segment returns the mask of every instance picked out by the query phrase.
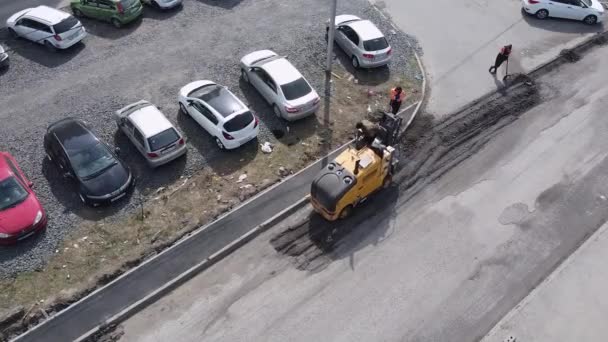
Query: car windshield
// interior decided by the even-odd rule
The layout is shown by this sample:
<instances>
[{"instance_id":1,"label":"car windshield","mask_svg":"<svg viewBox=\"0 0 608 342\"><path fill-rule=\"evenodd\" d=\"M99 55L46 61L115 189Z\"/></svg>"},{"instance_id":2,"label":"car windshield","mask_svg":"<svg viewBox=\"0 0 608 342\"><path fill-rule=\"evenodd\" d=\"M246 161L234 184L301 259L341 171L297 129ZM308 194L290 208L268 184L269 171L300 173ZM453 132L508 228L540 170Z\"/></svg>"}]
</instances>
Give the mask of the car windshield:
<instances>
[{"instance_id":1,"label":"car windshield","mask_svg":"<svg viewBox=\"0 0 608 342\"><path fill-rule=\"evenodd\" d=\"M14 206L22 202L27 197L28 193L21 184L12 176L1 181L0 182L0 210L4 210Z\"/></svg>"},{"instance_id":2,"label":"car windshield","mask_svg":"<svg viewBox=\"0 0 608 342\"><path fill-rule=\"evenodd\" d=\"M79 24L79 22L75 17L71 16L70 16L65 19L57 24L53 26L53 28L56 34L61 34L66 32L73 28L75 26Z\"/></svg>"},{"instance_id":3,"label":"car windshield","mask_svg":"<svg viewBox=\"0 0 608 342\"><path fill-rule=\"evenodd\" d=\"M165 147L173 143L179 139L179 136L173 127L163 131L148 139L149 146L151 151L156 151Z\"/></svg>"},{"instance_id":4,"label":"car windshield","mask_svg":"<svg viewBox=\"0 0 608 342\"><path fill-rule=\"evenodd\" d=\"M121 0L120 2L124 8L128 8L132 6L132 5L136 2L140 0Z\"/></svg>"},{"instance_id":5,"label":"car windshield","mask_svg":"<svg viewBox=\"0 0 608 342\"><path fill-rule=\"evenodd\" d=\"M379 37L381 38L377 38L370 40L364 41L363 44L365 50L368 51L377 51L385 49L389 47L388 43L384 37Z\"/></svg>"},{"instance_id":6,"label":"car windshield","mask_svg":"<svg viewBox=\"0 0 608 342\"><path fill-rule=\"evenodd\" d=\"M92 178L100 174L107 169L117 163L115 158L103 144L98 142L98 143L85 149L80 150L72 154L70 157L71 162L76 173L80 178L85 179Z\"/></svg>"},{"instance_id":7,"label":"car windshield","mask_svg":"<svg viewBox=\"0 0 608 342\"><path fill-rule=\"evenodd\" d=\"M191 92L188 96L198 98L204 101L224 117L226 117L244 108L237 100L233 94L228 90L224 86L212 85L204 86Z\"/></svg>"},{"instance_id":8,"label":"car windshield","mask_svg":"<svg viewBox=\"0 0 608 342\"><path fill-rule=\"evenodd\" d=\"M292 82L282 85L281 86L282 91L287 101L288 100L292 100L300 98L310 93L312 90L304 78L300 78Z\"/></svg>"},{"instance_id":9,"label":"car windshield","mask_svg":"<svg viewBox=\"0 0 608 342\"><path fill-rule=\"evenodd\" d=\"M248 111L234 117L224 124L224 129L228 132L234 132L243 129L249 125L254 119L253 114Z\"/></svg>"}]
</instances>

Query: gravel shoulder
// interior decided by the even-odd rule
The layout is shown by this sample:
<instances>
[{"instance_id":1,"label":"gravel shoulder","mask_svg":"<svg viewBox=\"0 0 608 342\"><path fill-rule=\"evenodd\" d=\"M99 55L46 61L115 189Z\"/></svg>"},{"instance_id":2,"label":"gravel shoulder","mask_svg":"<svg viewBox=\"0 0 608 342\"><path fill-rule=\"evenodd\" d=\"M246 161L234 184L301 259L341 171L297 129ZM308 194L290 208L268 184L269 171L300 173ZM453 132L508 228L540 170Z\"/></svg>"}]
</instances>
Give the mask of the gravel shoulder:
<instances>
[{"instance_id":1,"label":"gravel shoulder","mask_svg":"<svg viewBox=\"0 0 608 342\"><path fill-rule=\"evenodd\" d=\"M122 30L115 30L107 24L85 19L83 23L91 33L83 45L58 54L49 54L40 47L23 41L6 41L6 32L0 32L0 40L13 51L11 68L0 76L0 120L8 124L0 126L0 146L14 154L27 174L36 184L36 191L49 214L49 226L45 234L17 246L0 249L0 311L22 306L33 322L43 316L39 310L27 310L35 304L52 314L96 286L101 285L257 192L350 139L355 121L386 105L388 89L399 82L409 94L408 103L415 102L419 96L421 75L413 55L414 39L393 29L367 2L359 0L341 4L338 12L355 14L373 20L387 36L395 52L392 67L371 71L356 71L336 64L329 97L325 96L326 81L323 69L325 43L323 39L326 5L321 1L232 1L186 1L180 10L160 13L147 8L143 19ZM44 157L41 140L47 124L66 116L83 118L103 140L120 148L137 176L137 186L131 197L114 207L97 210L82 207L78 199ZM187 117L179 114L175 97L179 87L194 79L210 79L227 86L253 108L261 117L261 131L257 140L232 153L218 151L209 137ZM239 78L238 59L246 53L266 47L287 56L324 98L323 106L315 118L287 125L276 119L259 95ZM152 172L109 118L114 110L142 98L155 103L190 138L187 157ZM261 153L259 143L270 141L275 147L271 154ZM336 50L336 62L344 62L341 50ZM273 13L273 20L258 20L268 13ZM237 179L245 173L247 179L237 184Z\"/></svg>"}]
</instances>

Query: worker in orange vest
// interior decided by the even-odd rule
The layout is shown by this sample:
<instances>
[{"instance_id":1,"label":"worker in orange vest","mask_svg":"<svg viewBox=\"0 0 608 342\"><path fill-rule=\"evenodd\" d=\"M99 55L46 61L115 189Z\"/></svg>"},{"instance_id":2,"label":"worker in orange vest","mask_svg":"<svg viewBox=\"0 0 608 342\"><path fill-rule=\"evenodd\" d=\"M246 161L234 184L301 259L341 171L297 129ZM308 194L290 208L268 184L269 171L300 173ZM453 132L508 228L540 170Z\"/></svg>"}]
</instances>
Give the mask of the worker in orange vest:
<instances>
[{"instance_id":1,"label":"worker in orange vest","mask_svg":"<svg viewBox=\"0 0 608 342\"><path fill-rule=\"evenodd\" d=\"M494 65L490 67L489 71L491 74L495 74L497 70L498 66L499 68L503 62L508 60L509 57L512 49L512 45L511 44L503 46L497 55Z\"/></svg>"},{"instance_id":2,"label":"worker in orange vest","mask_svg":"<svg viewBox=\"0 0 608 342\"><path fill-rule=\"evenodd\" d=\"M405 93L399 85L398 87L394 88L391 89L390 94L390 101L389 103L391 107L392 111L393 114L397 114L400 108L401 104L405 97Z\"/></svg>"}]
</instances>

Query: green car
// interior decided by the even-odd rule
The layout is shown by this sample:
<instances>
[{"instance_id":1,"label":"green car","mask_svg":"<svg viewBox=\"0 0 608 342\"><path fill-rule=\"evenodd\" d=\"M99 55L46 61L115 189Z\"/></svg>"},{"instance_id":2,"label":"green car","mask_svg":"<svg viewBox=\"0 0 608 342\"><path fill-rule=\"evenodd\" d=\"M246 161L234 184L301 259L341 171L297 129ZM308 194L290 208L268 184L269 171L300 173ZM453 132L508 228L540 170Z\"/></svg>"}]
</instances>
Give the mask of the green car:
<instances>
[{"instance_id":1,"label":"green car","mask_svg":"<svg viewBox=\"0 0 608 342\"><path fill-rule=\"evenodd\" d=\"M106 21L111 22L115 27L119 28L128 23L140 17L142 13L143 9L142 5L139 0L72 0L70 4L73 14L78 17L84 16Z\"/></svg>"}]
</instances>

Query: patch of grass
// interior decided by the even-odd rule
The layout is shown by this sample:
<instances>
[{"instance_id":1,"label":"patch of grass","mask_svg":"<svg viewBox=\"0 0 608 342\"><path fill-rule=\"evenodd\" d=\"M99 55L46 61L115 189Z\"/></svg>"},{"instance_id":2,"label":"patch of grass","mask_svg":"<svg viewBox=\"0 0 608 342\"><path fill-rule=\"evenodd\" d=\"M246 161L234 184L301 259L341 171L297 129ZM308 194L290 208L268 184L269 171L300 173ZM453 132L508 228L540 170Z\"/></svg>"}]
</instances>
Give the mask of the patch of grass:
<instances>
[{"instance_id":1,"label":"patch of grass","mask_svg":"<svg viewBox=\"0 0 608 342\"><path fill-rule=\"evenodd\" d=\"M284 175L297 171L351 139L354 133L354 123L388 106L388 91L396 84L402 85L408 96L406 105L419 100L420 82L394 75L385 82L374 86L357 84L344 69L336 67L332 81L333 92L326 112L324 100L316 117L289 124L289 131L281 138L271 142L274 146L272 153L266 155L258 150L259 146L226 155L223 165L204 169L194 177L180 179L173 185L152 194L132 216L116 223L86 222L72 235L68 237L42 270L20 274L14 279L0 281L0 310L4 311L17 306L45 308L49 311L58 310L112 279L146 258L159 252L199 226L212 220L247 198L276 182ZM236 182L243 173L248 177L242 182ZM279 174L279 168L284 168L284 174ZM30 319L25 316L22 322L26 322ZM248 157L244 153L255 154ZM33 314L33 319L40 317Z\"/></svg>"}]
</instances>

